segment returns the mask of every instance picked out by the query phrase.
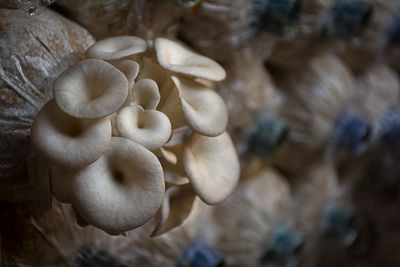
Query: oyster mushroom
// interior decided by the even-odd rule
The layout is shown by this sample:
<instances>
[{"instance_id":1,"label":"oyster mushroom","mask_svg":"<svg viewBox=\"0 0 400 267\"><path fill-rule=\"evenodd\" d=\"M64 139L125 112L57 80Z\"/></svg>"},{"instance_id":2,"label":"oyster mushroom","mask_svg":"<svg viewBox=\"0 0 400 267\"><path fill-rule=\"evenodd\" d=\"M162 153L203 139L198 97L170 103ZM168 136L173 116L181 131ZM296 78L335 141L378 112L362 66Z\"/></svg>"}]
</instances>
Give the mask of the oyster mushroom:
<instances>
[{"instance_id":1,"label":"oyster mushroom","mask_svg":"<svg viewBox=\"0 0 400 267\"><path fill-rule=\"evenodd\" d=\"M140 67L138 63L132 60L121 60L123 61L112 62L112 64L122 72L124 73L128 81L129 87L129 89L130 91L135 83L134 82L136 78L138 75Z\"/></svg>"},{"instance_id":2,"label":"oyster mushroom","mask_svg":"<svg viewBox=\"0 0 400 267\"><path fill-rule=\"evenodd\" d=\"M226 72L218 63L211 59L193 52L180 44L171 40L163 38L156 38L154 43L157 59L161 66L169 71L189 76L191 77L204 79L214 81L220 81L226 78Z\"/></svg>"},{"instance_id":3,"label":"oyster mushroom","mask_svg":"<svg viewBox=\"0 0 400 267\"><path fill-rule=\"evenodd\" d=\"M175 88L178 92L178 100L180 103L185 123L193 130L202 135L211 136L217 136L225 131L228 121L228 115L225 103L219 95L214 91L197 82L182 77L180 78L173 76L172 78Z\"/></svg>"},{"instance_id":4,"label":"oyster mushroom","mask_svg":"<svg viewBox=\"0 0 400 267\"><path fill-rule=\"evenodd\" d=\"M116 37L112 37L101 40L92 45L87 51L87 58L101 59L106 60L117 60L130 57L131 56L145 52L147 49L147 45L146 41L140 38L132 36L118 36Z\"/></svg>"},{"instance_id":5,"label":"oyster mushroom","mask_svg":"<svg viewBox=\"0 0 400 267\"><path fill-rule=\"evenodd\" d=\"M153 110L143 110L142 106L134 105L132 106L124 107L118 114L116 118L116 124L117 130L120 136L131 140L146 147L147 149L152 150L159 148L168 141L171 135L171 125L167 116L159 111Z\"/></svg>"},{"instance_id":6,"label":"oyster mushroom","mask_svg":"<svg viewBox=\"0 0 400 267\"><path fill-rule=\"evenodd\" d=\"M170 176L165 175L165 179L171 183L175 180L176 176L185 177L186 175L184 167L182 161L182 156L183 146L180 144L172 146L166 146L162 147L163 157L159 159L164 169L168 170L168 171L173 173L176 175ZM168 179L172 177L172 180Z\"/></svg>"},{"instance_id":7,"label":"oyster mushroom","mask_svg":"<svg viewBox=\"0 0 400 267\"><path fill-rule=\"evenodd\" d=\"M183 149L182 161L187 175L195 191L202 200L208 204L217 204L223 200L232 193L239 179L240 169L239 160L231 140L228 134L226 132L216 137L207 137L194 133L185 145Z\"/></svg>"},{"instance_id":8,"label":"oyster mushroom","mask_svg":"<svg viewBox=\"0 0 400 267\"><path fill-rule=\"evenodd\" d=\"M150 109L154 109L157 107L160 100L160 95L158 86L156 82L150 79L140 79L135 85L132 90L132 98L131 102L132 102L143 107L145 110Z\"/></svg>"},{"instance_id":9,"label":"oyster mushroom","mask_svg":"<svg viewBox=\"0 0 400 267\"><path fill-rule=\"evenodd\" d=\"M182 224L189 216L191 212L193 205L196 198L196 194L190 184L186 184L182 185L170 185L167 189L164 196L163 203L155 218L156 218L156 226L151 236L157 236L169 231L174 228Z\"/></svg>"},{"instance_id":10,"label":"oyster mushroom","mask_svg":"<svg viewBox=\"0 0 400 267\"><path fill-rule=\"evenodd\" d=\"M153 151L156 155L158 157L162 158L162 159L167 161L168 163L175 164L177 163L177 157L173 152L169 151L166 149L162 147L160 147L160 148L154 151Z\"/></svg>"},{"instance_id":11,"label":"oyster mushroom","mask_svg":"<svg viewBox=\"0 0 400 267\"><path fill-rule=\"evenodd\" d=\"M173 131L174 130L182 129L186 126L181 106L179 102L179 91L173 84L169 84L171 85L166 86L160 90L161 97L160 102L157 108L159 110L166 115L169 119L171 123Z\"/></svg>"},{"instance_id":12,"label":"oyster mushroom","mask_svg":"<svg viewBox=\"0 0 400 267\"><path fill-rule=\"evenodd\" d=\"M54 165L68 169L76 169L81 168L90 164L97 160L109 146L111 141L111 124L108 118L103 118L96 120L80 120L63 113L58 107L55 101L51 100L44 106L38 114L33 124L31 132L31 137L33 149L43 161L51 165Z\"/></svg>"},{"instance_id":13,"label":"oyster mushroom","mask_svg":"<svg viewBox=\"0 0 400 267\"><path fill-rule=\"evenodd\" d=\"M128 81L125 75L119 70L110 64L104 61L96 59L88 59L79 62L68 69L55 80L53 87L55 100L60 108L66 113L73 117L87 119L92 119L104 117L118 110L123 105L127 98L128 94Z\"/></svg>"},{"instance_id":14,"label":"oyster mushroom","mask_svg":"<svg viewBox=\"0 0 400 267\"><path fill-rule=\"evenodd\" d=\"M72 204L85 221L111 234L119 234L137 228L151 219L157 212L162 204L165 188L163 170L156 156L144 147L129 140L118 137L113 137L109 148L101 158L89 166L79 171L58 177L52 177L52 182L58 182L63 179L66 185L64 195L70 199Z\"/></svg>"}]
</instances>

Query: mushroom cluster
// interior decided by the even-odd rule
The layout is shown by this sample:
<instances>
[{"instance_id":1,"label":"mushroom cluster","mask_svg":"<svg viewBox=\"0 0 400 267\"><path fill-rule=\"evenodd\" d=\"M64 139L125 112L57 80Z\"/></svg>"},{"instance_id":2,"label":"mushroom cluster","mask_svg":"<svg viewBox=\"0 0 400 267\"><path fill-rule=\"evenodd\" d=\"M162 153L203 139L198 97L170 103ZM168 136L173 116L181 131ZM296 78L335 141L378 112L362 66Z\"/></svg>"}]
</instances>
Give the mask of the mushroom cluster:
<instances>
[{"instance_id":1,"label":"mushroom cluster","mask_svg":"<svg viewBox=\"0 0 400 267\"><path fill-rule=\"evenodd\" d=\"M230 137L225 131L228 119L225 103L213 89L213 83L224 79L226 75L224 69L212 59L197 54L177 42L163 38L148 41L132 36L118 36L99 41L88 49L85 59L72 66L60 75L53 83L54 98L47 103L36 116L32 129L32 146L38 160L37 184L41 186L41 194L45 194L46 188L60 201L72 204L80 223L93 225L111 234L120 234L138 227L153 219L155 225L153 235L159 235L179 225L188 217L197 196L207 204L216 204L225 199L233 190L238 182L240 171L238 158Z\"/></svg>"}]
</instances>

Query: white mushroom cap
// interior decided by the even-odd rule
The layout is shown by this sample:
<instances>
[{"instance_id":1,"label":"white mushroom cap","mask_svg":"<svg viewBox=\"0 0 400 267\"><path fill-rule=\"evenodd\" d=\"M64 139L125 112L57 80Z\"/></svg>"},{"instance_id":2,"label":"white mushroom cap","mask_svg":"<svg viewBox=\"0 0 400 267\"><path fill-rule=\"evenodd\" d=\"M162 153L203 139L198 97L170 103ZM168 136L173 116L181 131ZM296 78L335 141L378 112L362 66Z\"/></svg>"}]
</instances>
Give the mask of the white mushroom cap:
<instances>
[{"instance_id":1,"label":"white mushroom cap","mask_svg":"<svg viewBox=\"0 0 400 267\"><path fill-rule=\"evenodd\" d=\"M111 146L101 158L91 165L75 174L74 177L70 177L73 181L70 190L73 194L71 197L73 205L85 221L111 234L117 234L134 229L142 225L151 219L156 213L162 204L165 188L163 172L161 165L156 156L144 147L127 139L116 137L112 137Z\"/></svg>"},{"instance_id":2,"label":"white mushroom cap","mask_svg":"<svg viewBox=\"0 0 400 267\"><path fill-rule=\"evenodd\" d=\"M163 169L173 173L174 175L174 180L176 180L175 177L177 176L186 177L185 169L182 162L182 158L183 146L180 144L170 147L164 147L164 151L165 150L172 154L176 157L176 161L171 161L172 157L173 156L171 156L167 158L161 158L159 159L163 167ZM171 178L172 177L166 174L165 173L165 177ZM169 181L173 184L175 182Z\"/></svg>"},{"instance_id":3,"label":"white mushroom cap","mask_svg":"<svg viewBox=\"0 0 400 267\"><path fill-rule=\"evenodd\" d=\"M116 118L116 125L119 135L142 145L150 150L153 150L159 148L168 141L171 135L171 125L167 116L159 111L153 110L143 110L142 106L134 105L123 108L118 114Z\"/></svg>"},{"instance_id":4,"label":"white mushroom cap","mask_svg":"<svg viewBox=\"0 0 400 267\"><path fill-rule=\"evenodd\" d=\"M116 125L116 119L117 113L113 113L106 117L110 120L112 128L112 136L119 136L119 135Z\"/></svg>"},{"instance_id":5,"label":"white mushroom cap","mask_svg":"<svg viewBox=\"0 0 400 267\"><path fill-rule=\"evenodd\" d=\"M54 96L59 107L66 113L74 117L79 118L91 119L104 117L116 111L123 105L127 98L128 94L128 81L125 75L119 70L110 64L104 61L95 59L88 59L79 62L68 69L59 76L55 81L53 86L54 92Z\"/></svg>"},{"instance_id":6,"label":"white mushroom cap","mask_svg":"<svg viewBox=\"0 0 400 267\"><path fill-rule=\"evenodd\" d=\"M176 155L173 152L169 151L163 147L161 147L158 149L153 151L153 154L154 152L156 156L164 159L168 162L172 164L176 164L178 160Z\"/></svg>"},{"instance_id":7,"label":"white mushroom cap","mask_svg":"<svg viewBox=\"0 0 400 267\"><path fill-rule=\"evenodd\" d=\"M156 82L150 79L140 79L134 86L132 90L132 97L131 102L141 106L146 110L149 109L156 109L160 100L160 94L158 86Z\"/></svg>"},{"instance_id":8,"label":"white mushroom cap","mask_svg":"<svg viewBox=\"0 0 400 267\"><path fill-rule=\"evenodd\" d=\"M120 61L112 62L110 63L115 66L117 68L123 73L124 73L128 81L128 86L130 90L133 86L135 82L135 80L138 75L140 67L138 63L132 60L124 60Z\"/></svg>"},{"instance_id":9,"label":"white mushroom cap","mask_svg":"<svg viewBox=\"0 0 400 267\"><path fill-rule=\"evenodd\" d=\"M161 97L160 102L157 108L159 110L166 115L169 119L174 130L181 129L186 127L181 106L179 102L179 92L177 88L171 83L171 85L163 88L160 91Z\"/></svg>"},{"instance_id":10,"label":"white mushroom cap","mask_svg":"<svg viewBox=\"0 0 400 267\"><path fill-rule=\"evenodd\" d=\"M165 193L163 202L161 207L156 216L156 226L151 236L157 236L162 234L182 224L189 216L191 212L193 204L196 198L196 195L192 188L190 184L186 184L182 185L172 185L167 189Z\"/></svg>"},{"instance_id":11,"label":"white mushroom cap","mask_svg":"<svg viewBox=\"0 0 400 267\"><path fill-rule=\"evenodd\" d=\"M128 57L137 54L145 52L147 49L147 45L146 41L140 38L132 36L120 36L114 37L107 38L97 42L90 47L87 51L87 58L91 58L107 60L114 60Z\"/></svg>"},{"instance_id":12,"label":"white mushroom cap","mask_svg":"<svg viewBox=\"0 0 400 267\"><path fill-rule=\"evenodd\" d=\"M228 115L225 103L217 93L201 84L196 82L182 77L178 79L177 77L173 76L172 79L179 93L179 99L182 109L184 120L191 129L202 135L211 136L216 136L225 131L228 121Z\"/></svg>"},{"instance_id":13,"label":"white mushroom cap","mask_svg":"<svg viewBox=\"0 0 400 267\"><path fill-rule=\"evenodd\" d=\"M239 159L236 152L230 137L225 131L224 133L216 137L206 137L194 133L185 145L183 151L183 159L182 159L186 174L199 197L208 204L217 204L226 198L234 189L239 179L240 171Z\"/></svg>"},{"instance_id":14,"label":"white mushroom cap","mask_svg":"<svg viewBox=\"0 0 400 267\"><path fill-rule=\"evenodd\" d=\"M109 146L111 141L111 124L109 119L105 118L94 120L80 120L72 117L62 112L58 107L54 100L50 100L39 112L33 124L31 134L32 145L34 150L42 160L51 165L55 165L69 169L74 169L81 168L90 164L97 160Z\"/></svg>"},{"instance_id":15,"label":"white mushroom cap","mask_svg":"<svg viewBox=\"0 0 400 267\"><path fill-rule=\"evenodd\" d=\"M161 67L160 65L155 62L150 58L144 56L141 62L141 68L138 79L144 79L146 78L154 80L158 85L162 89L166 83L171 83L170 78L170 72Z\"/></svg>"},{"instance_id":16,"label":"white mushroom cap","mask_svg":"<svg viewBox=\"0 0 400 267\"><path fill-rule=\"evenodd\" d=\"M161 66L170 71L198 78L215 81L220 81L226 78L226 72L218 63L211 59L193 52L187 48L176 42L163 38L157 38L155 41L155 48L158 62Z\"/></svg>"}]
</instances>

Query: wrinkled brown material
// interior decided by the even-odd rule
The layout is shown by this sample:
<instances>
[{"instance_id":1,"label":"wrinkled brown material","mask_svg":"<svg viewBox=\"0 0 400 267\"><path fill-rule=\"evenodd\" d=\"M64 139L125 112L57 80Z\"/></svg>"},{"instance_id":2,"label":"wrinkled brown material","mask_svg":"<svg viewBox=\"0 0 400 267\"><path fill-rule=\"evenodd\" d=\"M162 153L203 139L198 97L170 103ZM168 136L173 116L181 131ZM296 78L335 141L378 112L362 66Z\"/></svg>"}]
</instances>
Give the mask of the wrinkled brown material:
<instances>
[{"instance_id":1,"label":"wrinkled brown material","mask_svg":"<svg viewBox=\"0 0 400 267\"><path fill-rule=\"evenodd\" d=\"M272 78L262 63L252 51L246 50L236 56L226 68L227 72L227 79L216 85L216 89L226 101L229 115L229 119L228 130L235 142L240 138L246 128L251 126L256 116L262 113L274 112L280 100L280 96Z\"/></svg>"},{"instance_id":2,"label":"wrinkled brown material","mask_svg":"<svg viewBox=\"0 0 400 267\"><path fill-rule=\"evenodd\" d=\"M193 12L189 11L184 14L180 31L182 38L193 47L205 55L217 60L225 61L229 61L231 56L245 43L249 41L252 31L250 27L254 3L244 0L204 0Z\"/></svg>"},{"instance_id":3,"label":"wrinkled brown material","mask_svg":"<svg viewBox=\"0 0 400 267\"><path fill-rule=\"evenodd\" d=\"M260 246L279 221L279 216L283 208L287 206L290 199L290 189L285 179L272 169L265 168L248 180L239 185L234 193L223 203L214 209L213 213L216 223L217 248L224 253L228 266L257 266L255 260L263 248Z\"/></svg>"},{"instance_id":4,"label":"wrinkled brown material","mask_svg":"<svg viewBox=\"0 0 400 267\"><path fill-rule=\"evenodd\" d=\"M85 29L46 8L40 8L33 17L19 10L12 10L0 9L0 147L0 200L14 201L27 199L32 197L32 182L28 177L27 161L30 153L30 129L34 116L51 96L51 87L52 79L68 66L75 62L94 40Z\"/></svg>"},{"instance_id":5,"label":"wrinkled brown material","mask_svg":"<svg viewBox=\"0 0 400 267\"><path fill-rule=\"evenodd\" d=\"M279 87L285 90L285 98L278 112L283 119L287 121L290 131L287 141L277 152L274 162L280 169L290 173L296 174L300 171L314 164L315 160L322 156L322 151L329 141L331 136L335 121L348 107L353 97L356 85L355 80L349 69L335 56L329 53L324 53L310 59L307 65L301 70L283 72L276 76Z\"/></svg>"},{"instance_id":6,"label":"wrinkled brown material","mask_svg":"<svg viewBox=\"0 0 400 267\"><path fill-rule=\"evenodd\" d=\"M81 254L82 247L87 246L98 251L105 251L109 254L116 257L124 266L146 266L150 267L167 266L175 266L176 260L192 241L205 236L211 232L210 225L209 211L211 208L199 202L199 206L195 208L200 215L192 217L183 225L157 238L149 237L153 227L152 223L146 224L143 228L128 232L123 236L112 236L92 226L82 227L76 224L76 217L71 206L54 200L52 209L47 212L43 212L20 206L0 204L0 234L2 238L0 261L4 267L21 266L84 266L73 264ZM93 260L91 266L107 266Z\"/></svg>"},{"instance_id":7,"label":"wrinkled brown material","mask_svg":"<svg viewBox=\"0 0 400 267\"><path fill-rule=\"evenodd\" d=\"M134 35L146 38L153 38L160 35L171 35L168 33L173 32L172 27L176 22L181 9L174 5L173 1L155 0L99 0L59 0L54 5L57 10L69 18L81 24L92 34L98 39L119 35Z\"/></svg>"}]
</instances>

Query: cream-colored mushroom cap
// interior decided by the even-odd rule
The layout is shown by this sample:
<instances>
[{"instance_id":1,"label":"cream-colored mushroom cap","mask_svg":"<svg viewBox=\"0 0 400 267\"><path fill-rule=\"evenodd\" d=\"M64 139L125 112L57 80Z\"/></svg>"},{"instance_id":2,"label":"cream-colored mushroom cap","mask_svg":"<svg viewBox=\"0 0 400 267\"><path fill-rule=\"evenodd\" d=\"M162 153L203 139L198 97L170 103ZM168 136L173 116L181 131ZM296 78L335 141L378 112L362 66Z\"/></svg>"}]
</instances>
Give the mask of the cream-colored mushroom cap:
<instances>
[{"instance_id":1,"label":"cream-colored mushroom cap","mask_svg":"<svg viewBox=\"0 0 400 267\"><path fill-rule=\"evenodd\" d=\"M66 113L74 117L79 118L91 119L104 117L116 111L123 105L127 98L128 94L128 81L126 77L122 72L112 65L104 61L95 59L88 59L79 62L68 69L56 79L53 86L55 99L59 107Z\"/></svg>"},{"instance_id":2,"label":"cream-colored mushroom cap","mask_svg":"<svg viewBox=\"0 0 400 267\"><path fill-rule=\"evenodd\" d=\"M155 155L142 146L124 138L116 137L112 137L111 146L99 160L74 175L71 192L73 192L72 201L73 204L85 221L111 234L117 234L134 229L142 225L151 219L156 213L162 204L165 188L163 172L161 165Z\"/></svg>"},{"instance_id":3,"label":"cream-colored mushroom cap","mask_svg":"<svg viewBox=\"0 0 400 267\"><path fill-rule=\"evenodd\" d=\"M169 151L166 149L162 147L161 147L158 149L153 151L157 157L161 158L172 164L176 164L178 159L177 158L177 157L173 152Z\"/></svg>"},{"instance_id":4,"label":"cream-colored mushroom cap","mask_svg":"<svg viewBox=\"0 0 400 267\"><path fill-rule=\"evenodd\" d=\"M157 236L169 231L174 228L182 224L189 216L191 212L193 204L196 198L196 195L192 188L190 184L186 184L182 185L173 185L169 186L165 193L163 203L155 218L156 226L151 236Z\"/></svg>"},{"instance_id":5,"label":"cream-colored mushroom cap","mask_svg":"<svg viewBox=\"0 0 400 267\"><path fill-rule=\"evenodd\" d=\"M170 84L160 90L160 96L161 94L160 102L157 109L164 113L169 119L171 123L172 127L174 131L182 129L187 127L183 116L183 112L181 106L179 102L179 91L173 83L170 78Z\"/></svg>"},{"instance_id":6,"label":"cream-colored mushroom cap","mask_svg":"<svg viewBox=\"0 0 400 267\"><path fill-rule=\"evenodd\" d=\"M219 95L214 91L197 82L182 77L178 78L174 76L170 78L172 79L179 93L179 99L183 114L184 120L191 129L202 135L211 136L216 136L225 131L228 121L228 115L225 103Z\"/></svg>"},{"instance_id":7,"label":"cream-colored mushroom cap","mask_svg":"<svg viewBox=\"0 0 400 267\"><path fill-rule=\"evenodd\" d=\"M193 134L183 149L183 164L187 175L195 191L202 200L208 204L216 204L225 199L228 195L232 193L237 184L239 178L240 170L239 160L230 137L225 131L224 133L216 137L207 137L196 134Z\"/></svg>"},{"instance_id":8,"label":"cream-colored mushroom cap","mask_svg":"<svg viewBox=\"0 0 400 267\"><path fill-rule=\"evenodd\" d=\"M138 75L140 67L138 63L132 60L124 60L120 61L112 62L112 66L113 65L117 68L123 73L124 73L128 81L129 86L129 90L133 87L134 83L135 80Z\"/></svg>"},{"instance_id":9,"label":"cream-colored mushroom cap","mask_svg":"<svg viewBox=\"0 0 400 267\"><path fill-rule=\"evenodd\" d=\"M109 146L111 141L111 124L109 119L105 118L94 120L80 120L72 117L62 112L58 107L54 100L51 100L42 108L36 117L32 127L31 138L33 148L40 158L48 164L59 166L69 169L74 169L81 168L90 164L97 160Z\"/></svg>"},{"instance_id":10,"label":"cream-colored mushroom cap","mask_svg":"<svg viewBox=\"0 0 400 267\"><path fill-rule=\"evenodd\" d=\"M132 90L132 97L131 102L132 102L141 106L145 109L155 109L157 106L160 100L160 94L158 86L156 82L150 79L140 79L134 86Z\"/></svg>"},{"instance_id":11,"label":"cream-colored mushroom cap","mask_svg":"<svg viewBox=\"0 0 400 267\"><path fill-rule=\"evenodd\" d=\"M148 149L153 150L159 148L168 141L171 135L171 123L166 115L156 110L143 110L142 106L134 105L123 108L118 114L116 118L116 124L117 130L120 136L127 138L137 143L142 145Z\"/></svg>"},{"instance_id":12,"label":"cream-colored mushroom cap","mask_svg":"<svg viewBox=\"0 0 400 267\"><path fill-rule=\"evenodd\" d=\"M101 40L92 45L87 51L87 58L91 58L107 60L114 60L124 58L147 51L147 45L146 41L140 38L132 36L119 36L117 37L112 37Z\"/></svg>"},{"instance_id":13,"label":"cream-colored mushroom cap","mask_svg":"<svg viewBox=\"0 0 400 267\"><path fill-rule=\"evenodd\" d=\"M226 78L226 72L218 63L211 59L193 52L180 44L171 40L163 38L157 38L155 41L155 48L158 62L161 66L170 71L198 78L215 81L220 81Z\"/></svg>"}]
</instances>

